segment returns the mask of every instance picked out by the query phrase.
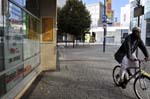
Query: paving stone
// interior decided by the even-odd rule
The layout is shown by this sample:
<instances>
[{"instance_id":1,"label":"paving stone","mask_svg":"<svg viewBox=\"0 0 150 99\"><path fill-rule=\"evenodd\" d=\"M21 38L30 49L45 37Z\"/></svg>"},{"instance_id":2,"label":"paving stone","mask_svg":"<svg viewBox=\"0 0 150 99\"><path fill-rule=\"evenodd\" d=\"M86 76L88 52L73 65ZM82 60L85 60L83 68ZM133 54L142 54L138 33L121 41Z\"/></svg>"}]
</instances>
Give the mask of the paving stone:
<instances>
[{"instance_id":1,"label":"paving stone","mask_svg":"<svg viewBox=\"0 0 150 99\"><path fill-rule=\"evenodd\" d=\"M126 89L121 89L120 87L116 87L112 79L112 73L113 67L118 63L114 60L113 56L116 51L119 47L120 46L106 46L106 52L104 53L102 52L102 48L104 48L100 45L87 45L83 46L80 46L73 48L70 47L66 48L65 47L58 50L61 52L61 56L59 57L60 61L60 71L52 72L46 72L44 73L42 78L37 85L33 92L29 94L29 95L26 99L136 99L136 97L133 91L133 84L129 83ZM140 57L143 57L140 52Z\"/></svg>"}]
</instances>

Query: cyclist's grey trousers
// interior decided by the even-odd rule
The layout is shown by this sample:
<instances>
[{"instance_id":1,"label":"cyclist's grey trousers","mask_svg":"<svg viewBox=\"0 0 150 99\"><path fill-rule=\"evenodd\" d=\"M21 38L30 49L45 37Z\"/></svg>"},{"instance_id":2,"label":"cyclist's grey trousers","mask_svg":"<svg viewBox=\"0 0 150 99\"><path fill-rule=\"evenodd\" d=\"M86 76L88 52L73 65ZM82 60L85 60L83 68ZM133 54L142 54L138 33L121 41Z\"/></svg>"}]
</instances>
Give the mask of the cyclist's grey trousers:
<instances>
[{"instance_id":1,"label":"cyclist's grey trousers","mask_svg":"<svg viewBox=\"0 0 150 99\"><path fill-rule=\"evenodd\" d=\"M121 64L120 74L121 76L120 77L120 81L123 81L124 80L124 76L128 77L127 74L127 68L130 67L138 67L139 66L139 62L137 61L132 61L127 58L127 56L124 56L124 57ZM136 55L135 54L134 52L132 55L132 59L137 59ZM134 72L133 70L132 72Z\"/></svg>"}]
</instances>

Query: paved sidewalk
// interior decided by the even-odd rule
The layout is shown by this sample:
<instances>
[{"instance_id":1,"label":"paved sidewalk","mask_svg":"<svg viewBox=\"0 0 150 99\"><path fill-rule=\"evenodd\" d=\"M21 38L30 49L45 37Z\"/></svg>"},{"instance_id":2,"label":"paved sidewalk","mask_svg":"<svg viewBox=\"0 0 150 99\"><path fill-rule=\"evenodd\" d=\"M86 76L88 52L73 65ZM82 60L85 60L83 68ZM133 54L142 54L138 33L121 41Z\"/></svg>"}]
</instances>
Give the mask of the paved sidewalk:
<instances>
[{"instance_id":1,"label":"paved sidewalk","mask_svg":"<svg viewBox=\"0 0 150 99\"><path fill-rule=\"evenodd\" d=\"M117 64L113 58L114 53L118 47L116 46L106 46L106 53L102 53L102 46L98 45L87 45L83 46L78 46L75 48L70 47L66 48L62 48L59 50L60 54L60 58L59 56L60 62L60 71L52 72L45 72L38 77L38 78L27 92L22 98L23 99L136 99L136 97L133 91L133 87L132 83L129 83L126 89L122 89L118 87L115 86L112 79L112 71L113 67Z\"/></svg>"}]
</instances>

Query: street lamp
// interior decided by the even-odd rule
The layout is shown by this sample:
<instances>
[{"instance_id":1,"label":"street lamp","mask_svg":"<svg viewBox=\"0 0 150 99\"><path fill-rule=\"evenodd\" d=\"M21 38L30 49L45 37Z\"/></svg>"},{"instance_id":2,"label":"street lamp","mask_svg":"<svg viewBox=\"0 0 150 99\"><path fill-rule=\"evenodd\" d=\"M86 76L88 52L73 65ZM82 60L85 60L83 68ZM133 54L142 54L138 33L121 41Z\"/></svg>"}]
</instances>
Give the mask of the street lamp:
<instances>
[{"instance_id":1,"label":"street lamp","mask_svg":"<svg viewBox=\"0 0 150 99\"><path fill-rule=\"evenodd\" d=\"M135 10L134 10L134 16L136 12L138 11L139 13L137 16L138 16L138 24L137 25L138 25L138 27L140 26L140 15L142 15L144 11L143 11L142 7L140 3L141 3L141 0L136 0L136 5L138 6L135 8ZM138 48L136 49L136 55L138 57ZM140 10L140 7L142 10ZM139 10L140 10L140 13ZM136 11L136 10L138 10Z\"/></svg>"},{"instance_id":2,"label":"street lamp","mask_svg":"<svg viewBox=\"0 0 150 99\"><path fill-rule=\"evenodd\" d=\"M104 0L104 9L103 22L104 35L103 48L103 52L105 52L106 39L107 27L107 22L106 9L106 0Z\"/></svg>"},{"instance_id":3,"label":"street lamp","mask_svg":"<svg viewBox=\"0 0 150 99\"><path fill-rule=\"evenodd\" d=\"M136 0L137 2L137 7L138 7L142 6L140 4L141 0ZM138 28L140 25L140 16L138 16Z\"/></svg>"}]
</instances>

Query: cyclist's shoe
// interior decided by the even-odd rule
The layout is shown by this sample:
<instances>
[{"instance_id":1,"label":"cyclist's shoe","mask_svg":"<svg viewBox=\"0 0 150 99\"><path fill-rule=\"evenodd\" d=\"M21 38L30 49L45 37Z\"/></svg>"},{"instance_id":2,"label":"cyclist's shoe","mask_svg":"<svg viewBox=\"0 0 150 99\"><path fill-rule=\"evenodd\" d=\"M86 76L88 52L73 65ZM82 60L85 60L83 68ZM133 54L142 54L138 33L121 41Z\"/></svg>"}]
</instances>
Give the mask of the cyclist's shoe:
<instances>
[{"instance_id":1,"label":"cyclist's shoe","mask_svg":"<svg viewBox=\"0 0 150 99\"><path fill-rule=\"evenodd\" d=\"M127 84L128 81L126 76L124 79L124 83Z\"/></svg>"},{"instance_id":2,"label":"cyclist's shoe","mask_svg":"<svg viewBox=\"0 0 150 99\"><path fill-rule=\"evenodd\" d=\"M130 72L128 72L130 78L132 75L132 73Z\"/></svg>"},{"instance_id":3,"label":"cyclist's shoe","mask_svg":"<svg viewBox=\"0 0 150 99\"><path fill-rule=\"evenodd\" d=\"M124 90L126 87L126 83L122 82L119 82L119 84Z\"/></svg>"},{"instance_id":4,"label":"cyclist's shoe","mask_svg":"<svg viewBox=\"0 0 150 99\"><path fill-rule=\"evenodd\" d=\"M127 82L127 78L125 76L123 81L122 82L120 79L119 84L124 90L126 88Z\"/></svg>"},{"instance_id":5,"label":"cyclist's shoe","mask_svg":"<svg viewBox=\"0 0 150 99\"><path fill-rule=\"evenodd\" d=\"M124 89L126 88L126 84L124 83L120 86Z\"/></svg>"}]
</instances>

